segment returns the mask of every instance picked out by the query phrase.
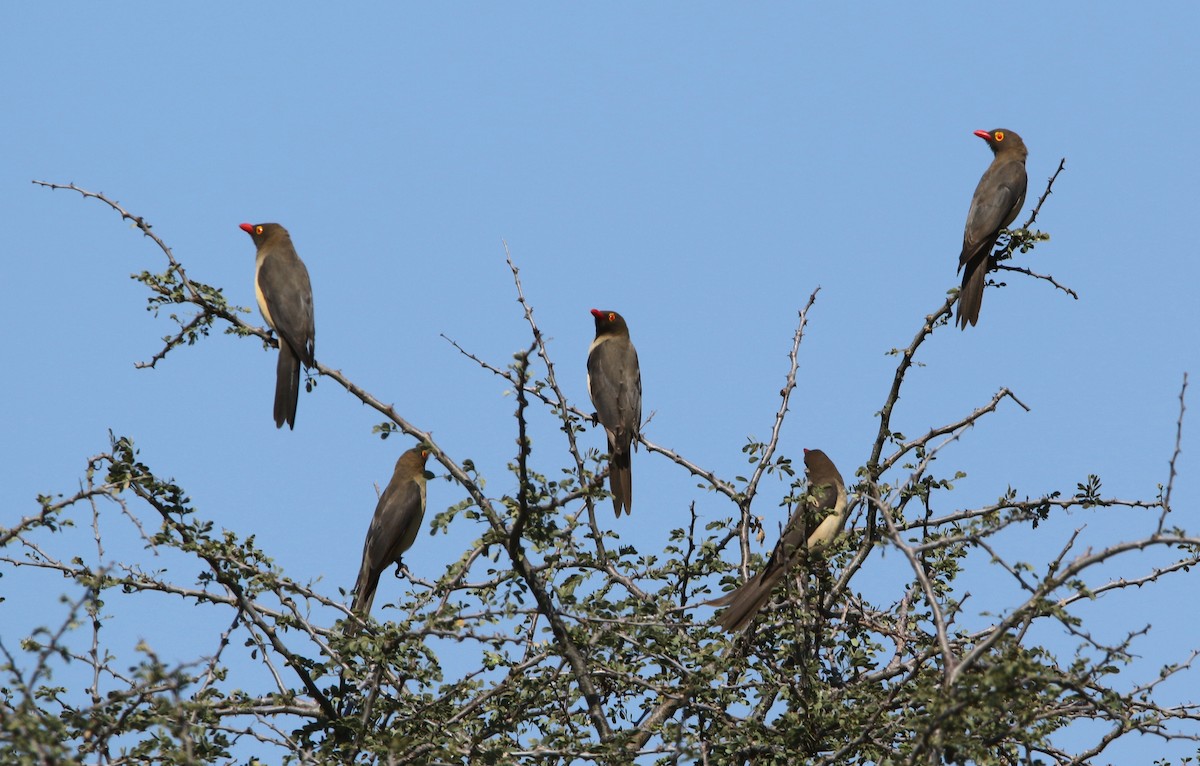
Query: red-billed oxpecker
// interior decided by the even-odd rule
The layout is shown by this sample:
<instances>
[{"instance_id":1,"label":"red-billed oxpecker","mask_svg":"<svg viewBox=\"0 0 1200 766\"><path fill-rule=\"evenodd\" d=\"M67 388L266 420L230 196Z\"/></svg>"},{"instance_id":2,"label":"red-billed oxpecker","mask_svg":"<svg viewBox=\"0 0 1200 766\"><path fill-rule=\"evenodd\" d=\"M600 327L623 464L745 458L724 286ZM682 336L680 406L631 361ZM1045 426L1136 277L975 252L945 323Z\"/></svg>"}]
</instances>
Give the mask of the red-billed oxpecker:
<instances>
[{"instance_id":1,"label":"red-billed oxpecker","mask_svg":"<svg viewBox=\"0 0 1200 766\"><path fill-rule=\"evenodd\" d=\"M978 130L973 133L987 142L994 154L994 159L983 175L974 193L965 226L962 251L959 260L959 270L963 275L959 298L957 322L963 330L969 323L974 326L978 320L987 271L991 266L992 252L1000 232L1015 220L1024 203L1027 185L1027 175L1025 165L1027 150L1021 138L1014 132L1003 128L990 131Z\"/></svg>"},{"instance_id":2,"label":"red-billed oxpecker","mask_svg":"<svg viewBox=\"0 0 1200 766\"><path fill-rule=\"evenodd\" d=\"M277 223L243 224L239 227L250 235L257 248L255 271L255 293L261 314L278 337L279 352L273 416L278 429L286 421L290 428L294 428L302 361L309 368L315 366L314 350L315 330L312 289L307 269L297 254L287 230Z\"/></svg>"},{"instance_id":3,"label":"red-billed oxpecker","mask_svg":"<svg viewBox=\"0 0 1200 766\"><path fill-rule=\"evenodd\" d=\"M628 327L621 315L613 311L592 309L591 313L595 319L596 336L590 347L588 359L588 389L600 424L606 429L610 458L610 486L616 516L631 512L632 493L631 448L640 428L642 395L640 370L636 351L631 341Z\"/></svg>"}]
</instances>

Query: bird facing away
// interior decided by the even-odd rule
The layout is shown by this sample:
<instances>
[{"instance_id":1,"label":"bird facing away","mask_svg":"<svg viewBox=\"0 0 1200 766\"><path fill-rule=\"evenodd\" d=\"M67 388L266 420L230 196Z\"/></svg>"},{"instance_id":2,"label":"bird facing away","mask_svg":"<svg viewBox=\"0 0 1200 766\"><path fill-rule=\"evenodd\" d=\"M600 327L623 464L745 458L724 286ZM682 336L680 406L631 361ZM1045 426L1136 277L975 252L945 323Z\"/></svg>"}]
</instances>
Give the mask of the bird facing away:
<instances>
[{"instance_id":1,"label":"bird facing away","mask_svg":"<svg viewBox=\"0 0 1200 766\"><path fill-rule=\"evenodd\" d=\"M842 477L832 462L822 450L804 450L808 485L805 496L787 523L763 570L736 590L708 603L712 605L729 607L717 618L717 623L727 631L740 631L747 627L770 597L776 585L804 553L817 551L831 543L843 528L847 513L847 495Z\"/></svg>"},{"instance_id":2,"label":"bird facing away","mask_svg":"<svg viewBox=\"0 0 1200 766\"><path fill-rule=\"evenodd\" d=\"M606 430L610 458L610 486L615 513L619 517L623 510L631 514L632 493L631 446L640 429L642 395L641 378L637 353L631 341L626 321L617 312L592 309L591 313L595 319L596 336L590 347L587 365L589 394L596 409L596 417Z\"/></svg>"},{"instance_id":3,"label":"bird facing away","mask_svg":"<svg viewBox=\"0 0 1200 766\"><path fill-rule=\"evenodd\" d=\"M973 133L987 142L994 154L993 161L983 175L974 193L967 218L958 269L963 275L959 298L957 322L962 330L969 324L975 325L978 320L987 271L990 265L991 253L1000 231L1008 226L1018 215L1024 203L1027 185L1025 162L1028 152L1020 136L1010 130L998 129L990 131L978 130Z\"/></svg>"},{"instance_id":4,"label":"bird facing away","mask_svg":"<svg viewBox=\"0 0 1200 766\"><path fill-rule=\"evenodd\" d=\"M309 368L315 366L314 350L315 334L312 291L307 269L297 254L287 230L277 223L243 224L239 227L250 235L257 248L255 270L255 291L258 305L265 320L278 336L279 351L274 409L274 419L278 429L286 421L290 428L294 428L302 361Z\"/></svg>"},{"instance_id":5,"label":"bird facing away","mask_svg":"<svg viewBox=\"0 0 1200 766\"><path fill-rule=\"evenodd\" d=\"M397 461L392 477L379 499L364 544L362 561L355 587L355 593L352 610L364 619L369 615L380 577L385 570L394 563L400 568L402 556L413 544L422 525L425 510L427 477L425 465L429 452L421 447L415 447L402 454Z\"/></svg>"}]
</instances>

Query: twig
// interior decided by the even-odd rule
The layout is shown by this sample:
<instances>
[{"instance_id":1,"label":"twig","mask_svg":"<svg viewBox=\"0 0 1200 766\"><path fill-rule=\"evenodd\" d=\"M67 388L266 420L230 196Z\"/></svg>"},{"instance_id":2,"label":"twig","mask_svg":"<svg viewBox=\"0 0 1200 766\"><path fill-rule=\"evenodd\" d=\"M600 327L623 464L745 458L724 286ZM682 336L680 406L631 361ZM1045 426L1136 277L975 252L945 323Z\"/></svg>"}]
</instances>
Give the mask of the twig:
<instances>
[{"instance_id":1,"label":"twig","mask_svg":"<svg viewBox=\"0 0 1200 766\"><path fill-rule=\"evenodd\" d=\"M1188 383L1188 376L1185 371L1178 398L1179 402L1179 413L1176 426L1176 439L1173 453L1169 461L1169 473L1165 491L1163 494L1162 509L1159 519L1156 533L1161 534L1164 526L1166 517L1171 511L1171 498L1175 479L1177 475L1176 466L1181 450L1183 422L1186 409L1185 402L1185 396Z\"/></svg>"},{"instance_id":2,"label":"twig","mask_svg":"<svg viewBox=\"0 0 1200 766\"><path fill-rule=\"evenodd\" d=\"M1028 219L1025 223L1022 228L1029 229L1036 220L1043 204L1051 194L1052 187L1059 174L1065 169L1065 157L1060 159L1060 163L1055 171L1049 179L1043 193L1032 210Z\"/></svg>"},{"instance_id":3,"label":"twig","mask_svg":"<svg viewBox=\"0 0 1200 766\"><path fill-rule=\"evenodd\" d=\"M761 479L769 466L776 450L792 392L796 386L796 377L798 369L798 352L807 322L807 314L814 304L821 287L817 287L810 295L804 307L799 311L799 318L789 353L789 367L784 386L779 392L780 404L776 412L771 432L771 436L746 487L742 504L744 511L747 515Z\"/></svg>"},{"instance_id":4,"label":"twig","mask_svg":"<svg viewBox=\"0 0 1200 766\"><path fill-rule=\"evenodd\" d=\"M516 558L524 555L520 543L522 534L530 512L529 497L530 483L528 469L528 459L531 444L526 433L527 426L526 411L529 403L524 390L529 374L529 360L537 341L518 356L516 366L517 386L517 408L516 417L518 426L517 453L518 471L517 510L516 517L509 532L508 547L511 557Z\"/></svg>"},{"instance_id":5,"label":"twig","mask_svg":"<svg viewBox=\"0 0 1200 766\"><path fill-rule=\"evenodd\" d=\"M993 265L993 270L999 270L1015 272L1019 273L1049 282L1056 288L1063 291L1075 299L1079 299L1078 294L1072 289L1063 285L1057 281L1051 276L1037 273L1028 268L1008 265L1002 263Z\"/></svg>"}]
</instances>

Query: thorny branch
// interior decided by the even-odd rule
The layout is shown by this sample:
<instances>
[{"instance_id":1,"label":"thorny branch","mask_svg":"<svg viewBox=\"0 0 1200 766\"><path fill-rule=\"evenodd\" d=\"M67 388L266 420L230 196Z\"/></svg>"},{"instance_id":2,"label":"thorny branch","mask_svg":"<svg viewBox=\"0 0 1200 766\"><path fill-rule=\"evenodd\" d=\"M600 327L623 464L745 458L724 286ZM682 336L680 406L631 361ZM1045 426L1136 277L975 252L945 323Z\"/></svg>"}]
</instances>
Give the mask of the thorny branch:
<instances>
[{"instance_id":1,"label":"thorny branch","mask_svg":"<svg viewBox=\"0 0 1200 766\"><path fill-rule=\"evenodd\" d=\"M1162 512L1159 518L1157 533L1161 534L1165 523L1166 517L1172 510L1171 498L1177 473L1176 467L1178 459L1182 450L1182 437L1184 417L1186 411L1185 398L1188 382L1188 376L1185 371L1178 397L1179 401L1179 413L1176 425L1176 432L1174 450L1169 461L1168 479L1166 485L1165 490L1162 494Z\"/></svg>"},{"instance_id":2,"label":"thorny branch","mask_svg":"<svg viewBox=\"0 0 1200 766\"><path fill-rule=\"evenodd\" d=\"M1059 175L1065 168L1065 157L1060 159L1060 162L1055 171L1047 181L1045 189L1032 210L1029 217L1021 228L1028 230L1037 219L1043 204L1051 194L1053 185Z\"/></svg>"}]
</instances>

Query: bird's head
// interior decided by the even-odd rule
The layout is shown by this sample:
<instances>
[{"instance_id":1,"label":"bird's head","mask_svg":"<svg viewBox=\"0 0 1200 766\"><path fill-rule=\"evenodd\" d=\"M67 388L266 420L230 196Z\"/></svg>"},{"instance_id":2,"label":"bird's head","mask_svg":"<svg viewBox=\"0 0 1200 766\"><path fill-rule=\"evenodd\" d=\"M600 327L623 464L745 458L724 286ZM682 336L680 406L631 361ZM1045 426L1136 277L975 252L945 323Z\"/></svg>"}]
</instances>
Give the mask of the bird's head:
<instances>
[{"instance_id":1,"label":"bird's head","mask_svg":"<svg viewBox=\"0 0 1200 766\"><path fill-rule=\"evenodd\" d=\"M405 468L406 473L415 476L422 476L427 479L434 478L432 474L425 470L425 466L430 453L430 451L427 445L421 445L408 450L402 454L399 460L400 464Z\"/></svg>"},{"instance_id":2,"label":"bird's head","mask_svg":"<svg viewBox=\"0 0 1200 766\"><path fill-rule=\"evenodd\" d=\"M250 235L256 246L261 246L262 243L274 237L279 236L288 237L286 229L277 223L263 223L259 224L241 223L238 228Z\"/></svg>"},{"instance_id":3,"label":"bird's head","mask_svg":"<svg viewBox=\"0 0 1200 766\"><path fill-rule=\"evenodd\" d=\"M1018 154L1023 158L1027 155L1027 150L1020 136L1011 130L999 128L990 131L980 130L974 131L974 135L985 140L995 154L1005 153Z\"/></svg>"},{"instance_id":4,"label":"bird's head","mask_svg":"<svg viewBox=\"0 0 1200 766\"><path fill-rule=\"evenodd\" d=\"M623 317L615 311L607 310L591 309L591 313L595 319L596 332L597 336L608 335L624 335L628 336L629 333L627 325Z\"/></svg>"},{"instance_id":5,"label":"bird's head","mask_svg":"<svg viewBox=\"0 0 1200 766\"><path fill-rule=\"evenodd\" d=\"M831 461L823 451L819 449L809 449L805 448L803 451L806 468L811 471L816 469L823 468L826 464L832 465Z\"/></svg>"}]
</instances>

